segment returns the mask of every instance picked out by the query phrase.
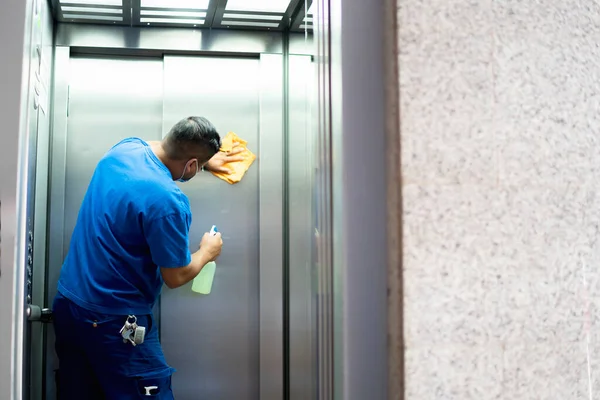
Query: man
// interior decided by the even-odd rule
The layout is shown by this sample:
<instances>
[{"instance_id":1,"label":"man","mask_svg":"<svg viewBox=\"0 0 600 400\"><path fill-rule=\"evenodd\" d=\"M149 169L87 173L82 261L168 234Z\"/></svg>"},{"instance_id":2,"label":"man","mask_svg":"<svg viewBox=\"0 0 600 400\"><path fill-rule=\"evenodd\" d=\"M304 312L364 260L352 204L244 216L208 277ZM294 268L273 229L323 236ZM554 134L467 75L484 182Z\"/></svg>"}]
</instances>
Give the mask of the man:
<instances>
[{"instance_id":1,"label":"man","mask_svg":"<svg viewBox=\"0 0 600 400\"><path fill-rule=\"evenodd\" d=\"M98 163L81 206L68 253L63 265L53 306L56 339L55 346L59 361L59 400L104 399L125 400L151 396L158 399L172 399L171 376L174 370L166 363L158 338L158 330L151 311L164 284L171 288L180 287L196 277L204 265L218 257L222 247L221 236L206 233L202 239L199 250L192 254L189 250L188 234L192 219L189 202L174 181L187 182L203 169L227 172L224 166L227 162L240 160L236 150L228 154L219 152L220 138L214 126L206 118L190 117L177 123L161 142L146 142L137 138L126 139L115 145ZM127 321L146 328L144 342L134 346L135 326L122 330Z\"/></svg>"}]
</instances>

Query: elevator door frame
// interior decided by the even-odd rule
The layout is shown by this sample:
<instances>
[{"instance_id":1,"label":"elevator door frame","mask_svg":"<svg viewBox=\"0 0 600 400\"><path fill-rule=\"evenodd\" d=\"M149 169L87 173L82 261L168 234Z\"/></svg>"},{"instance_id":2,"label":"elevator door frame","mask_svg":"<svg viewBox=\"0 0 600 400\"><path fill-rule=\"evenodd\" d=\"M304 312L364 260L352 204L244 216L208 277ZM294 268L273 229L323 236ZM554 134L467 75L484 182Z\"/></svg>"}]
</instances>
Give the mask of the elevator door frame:
<instances>
[{"instance_id":1,"label":"elevator door frame","mask_svg":"<svg viewBox=\"0 0 600 400\"><path fill-rule=\"evenodd\" d=\"M315 25L320 47L316 58L321 67L318 74L324 96L319 112L326 116L319 119L329 124L322 130L334 138L331 151L334 174L331 187L336 201L334 220L335 250L333 301L335 308L334 332L337 341L334 349L336 398L361 399L380 392L387 384L385 370L387 357L385 315L386 284L384 255L388 253L385 235L385 198L392 206L397 205L397 196L387 195L382 179L372 179L372 171L385 170L384 159L378 151L365 152L364 148L385 150L384 103L384 75L372 72L384 71L384 49L394 56L392 40L384 40L384 33L392 33L393 17L385 20L386 29L381 29L381 17L392 5L384 9L382 1L348 0L342 13L342 0L318 1ZM4 90L0 95L6 106L0 112L4 126L0 188L2 204L2 243L0 289L0 326L6 339L0 346L0 397L17 400L21 393L23 360L21 353L23 349L21 316L24 312L22 269L26 253L24 215L26 148L24 141L27 136L27 101L31 89L27 71L32 58L30 53L32 8L33 1L8 0L4 13L0 13L5 57L15 62L6 64L0 79ZM103 46L112 48L161 40L157 30L148 30L144 41L104 35ZM174 43L178 51L200 51L205 38L190 30L190 38L184 46ZM392 145L397 145L398 133L391 122L388 131ZM387 109L391 119L395 118L397 96ZM397 238L398 227L387 224L394 236L388 242L390 247ZM391 159L390 164L397 164L397 147L392 146ZM76 38L92 47L93 36ZM395 83L391 62L387 82ZM390 274L395 273L397 266L390 261ZM365 226L373 227L369 235L364 235ZM395 189L398 183L390 178L389 185ZM400 344L395 354L401 363ZM355 29L360 20L364 29ZM369 101L364 103L365 92Z\"/></svg>"},{"instance_id":2,"label":"elevator door frame","mask_svg":"<svg viewBox=\"0 0 600 400\"><path fill-rule=\"evenodd\" d=\"M259 254L259 385L260 399L277 400L284 398L283 365L283 287L282 283L283 219L279 210L283 210L283 196L281 187L284 179L283 156L262 157L255 167L259 169L259 199L271 199L267 202L259 200L259 233L260 237ZM63 260L63 248L65 185L66 147L69 94L69 64L72 53L102 55L110 57L127 56L121 51L100 51L95 48L73 48L69 46L56 46L55 51L54 107L53 111L50 176L51 184L48 196L50 200L49 218L48 269L58 271ZM278 155L283 154L283 104L284 94L283 79L271 79L278 70L283 77L283 54L256 54L251 57L261 59L259 98L260 109L268 102L280 112L260 113L261 132L259 154L269 154L268 148L279 147ZM54 363L51 343L47 342L48 346L45 367L46 383L54 381ZM203 51L196 55L221 57L226 56L236 56L236 53L214 53ZM53 290L48 290L46 305L51 305ZM134 56L145 52L135 49L128 53ZM47 394L52 395L53 384L47 384ZM250 57L247 52L238 52L244 57ZM270 85L264 85L267 79L271 80ZM281 223L273 224L278 218Z\"/></svg>"}]
</instances>

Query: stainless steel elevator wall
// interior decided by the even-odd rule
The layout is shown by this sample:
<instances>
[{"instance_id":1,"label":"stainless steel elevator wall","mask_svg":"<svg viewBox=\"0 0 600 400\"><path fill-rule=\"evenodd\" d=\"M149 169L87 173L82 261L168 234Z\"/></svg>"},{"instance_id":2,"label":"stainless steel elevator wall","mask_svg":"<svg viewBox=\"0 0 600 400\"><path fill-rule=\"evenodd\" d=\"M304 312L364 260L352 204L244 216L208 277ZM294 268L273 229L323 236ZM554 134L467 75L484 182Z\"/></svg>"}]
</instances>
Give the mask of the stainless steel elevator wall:
<instances>
[{"instance_id":1,"label":"stainless steel elevator wall","mask_svg":"<svg viewBox=\"0 0 600 400\"><path fill-rule=\"evenodd\" d=\"M60 268L67 251L79 208L97 162L109 148L124 137L137 136L147 140L159 140L179 119L192 115L202 115L211 120L223 136L231 130L247 140L249 148L259 157L240 183L232 186L205 172L180 187L189 197L193 213L190 241L191 250L197 249L203 233L215 223L222 233L224 242L211 295L204 296L191 292L191 283L176 290L163 289L159 317L163 347L167 360L177 371L173 377L175 397L180 400L204 398L230 400L258 399L260 381L259 339L262 328L277 335L269 325L260 323L259 250L259 193L260 149L266 148L278 155L282 149L265 132L281 137L282 129L264 129L265 144L259 142L259 59L167 56L163 59L135 58L68 57L68 52L57 51L57 100L68 91L68 114L57 104L52 145L48 289L50 302L54 296ZM53 335L48 333L48 368L53 369L58 366L52 349ZM283 157L272 157L264 166L279 172ZM282 219L263 215L263 220L273 228L281 230ZM53 379L47 379L47 399L56 398ZM263 204L281 205L281 200L265 194ZM273 113L281 113L281 102L275 101ZM278 257L271 265L280 270L282 260ZM273 314L271 318L276 327L282 315ZM278 382L267 384L277 393ZM271 353L280 354L283 350L276 346ZM270 299L281 304L281 295ZM281 187L281 180L267 184ZM281 242L273 241L280 253ZM66 128L60 129L61 119L65 121ZM281 279L275 282L281 293Z\"/></svg>"},{"instance_id":2,"label":"stainless steel elevator wall","mask_svg":"<svg viewBox=\"0 0 600 400\"><path fill-rule=\"evenodd\" d=\"M258 159L238 184L231 185L206 172L180 186L190 201L194 218L190 231L190 249L195 252L203 235L214 223L222 234L224 245L217 267L211 294L204 296L191 292L191 283L176 290L163 290L161 305L161 339L167 360L179 371L172 377L175 398L185 400L204 398L230 400L257 399L259 390L259 278L258 260L259 228ZM163 132L167 132L180 118L191 115L205 116L216 126L222 137L229 131L233 131L248 142L248 147L259 157L259 93L258 89L259 59L165 56L164 65L165 82Z\"/></svg>"},{"instance_id":3,"label":"stainless steel elevator wall","mask_svg":"<svg viewBox=\"0 0 600 400\"><path fill-rule=\"evenodd\" d=\"M145 140L160 140L162 127L163 64L161 59L132 58L128 59L86 58L69 58L68 48L58 48L56 52L56 66L54 106L54 126L52 138L51 177L49 204L50 225L48 243L48 270L47 281L49 306L54 298L61 266L68 249L70 239L82 200L96 165L107 150L123 138L137 136ZM56 399L56 390L53 372L59 366L53 350L54 338L52 329L47 329L46 400Z\"/></svg>"},{"instance_id":4,"label":"stainless steel elevator wall","mask_svg":"<svg viewBox=\"0 0 600 400\"><path fill-rule=\"evenodd\" d=\"M65 256L68 249L71 235L78 215L78 211L97 163L107 150L119 141L127 137L136 136L146 140L160 140L162 125L162 60L131 59L71 58L71 69L69 87L69 110L65 177L65 221L63 249Z\"/></svg>"}]
</instances>

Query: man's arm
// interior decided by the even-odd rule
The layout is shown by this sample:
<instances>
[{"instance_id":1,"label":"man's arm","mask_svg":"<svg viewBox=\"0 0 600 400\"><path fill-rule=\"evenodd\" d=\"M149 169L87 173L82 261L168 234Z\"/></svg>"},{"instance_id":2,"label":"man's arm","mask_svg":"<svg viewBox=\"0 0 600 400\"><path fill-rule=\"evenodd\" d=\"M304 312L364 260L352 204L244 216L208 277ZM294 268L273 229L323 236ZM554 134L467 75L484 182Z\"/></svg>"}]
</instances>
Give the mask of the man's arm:
<instances>
[{"instance_id":1,"label":"man's arm","mask_svg":"<svg viewBox=\"0 0 600 400\"><path fill-rule=\"evenodd\" d=\"M149 246L153 262L160 267L161 274L166 285L171 288L180 287L196 277L203 267L209 262L217 258L221 251L222 241L220 233L215 235L205 234L200 245L200 249L193 254L190 255L188 235L191 218L189 213L182 212L169 215L149 221L145 224L144 229L147 242Z\"/></svg>"},{"instance_id":2,"label":"man's arm","mask_svg":"<svg viewBox=\"0 0 600 400\"><path fill-rule=\"evenodd\" d=\"M201 249L192 254L191 261L187 266L175 268L161 268L161 274L167 287L174 289L184 285L195 278L206 264L210 261Z\"/></svg>"},{"instance_id":3,"label":"man's arm","mask_svg":"<svg viewBox=\"0 0 600 400\"><path fill-rule=\"evenodd\" d=\"M192 254L191 261L187 266L176 268L161 268L161 274L165 283L169 288L174 289L184 285L196 277L207 263L216 259L220 253L222 244L222 241L220 233L211 236L207 233L203 239L199 250ZM211 239L206 240L208 235Z\"/></svg>"}]
</instances>

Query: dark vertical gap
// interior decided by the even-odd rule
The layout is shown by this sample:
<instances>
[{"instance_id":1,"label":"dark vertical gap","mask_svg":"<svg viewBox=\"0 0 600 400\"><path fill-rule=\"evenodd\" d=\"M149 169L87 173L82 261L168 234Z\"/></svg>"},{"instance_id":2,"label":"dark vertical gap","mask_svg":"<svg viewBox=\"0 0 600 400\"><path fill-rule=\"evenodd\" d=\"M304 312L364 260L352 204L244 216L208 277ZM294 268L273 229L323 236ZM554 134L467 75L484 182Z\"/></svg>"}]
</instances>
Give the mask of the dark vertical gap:
<instances>
[{"instance_id":1,"label":"dark vertical gap","mask_svg":"<svg viewBox=\"0 0 600 400\"><path fill-rule=\"evenodd\" d=\"M227 0L217 0L216 9L214 13L213 19L211 22L211 28L216 27L216 28L221 27L221 22L223 18L227 4Z\"/></svg>"},{"instance_id":2,"label":"dark vertical gap","mask_svg":"<svg viewBox=\"0 0 600 400\"><path fill-rule=\"evenodd\" d=\"M59 21L62 19L62 11L60 5L59 0L51 0L48 2L49 10L54 17L54 20Z\"/></svg>"},{"instance_id":3,"label":"dark vertical gap","mask_svg":"<svg viewBox=\"0 0 600 400\"><path fill-rule=\"evenodd\" d=\"M209 3L206 14L204 27L209 29L212 28L215 15L215 14L217 10L217 6L218 0L211 0Z\"/></svg>"},{"instance_id":4,"label":"dark vertical gap","mask_svg":"<svg viewBox=\"0 0 600 400\"><path fill-rule=\"evenodd\" d=\"M129 22L129 26L140 26L141 24L141 1L139 0L131 0L129 6L129 10L130 14L129 16L130 20ZM126 11L126 10L125 9L123 10L124 16ZM123 2L125 8L125 1L124 4Z\"/></svg>"},{"instance_id":5,"label":"dark vertical gap","mask_svg":"<svg viewBox=\"0 0 600 400\"><path fill-rule=\"evenodd\" d=\"M289 149L289 62L289 30L283 33L283 97L283 121L284 125L283 148L283 166L284 170L283 179L283 272L283 364L283 399L288 400L290 397L290 336L289 311L290 313L289 300L290 287L289 278L290 261L289 252Z\"/></svg>"},{"instance_id":6,"label":"dark vertical gap","mask_svg":"<svg viewBox=\"0 0 600 400\"><path fill-rule=\"evenodd\" d=\"M323 39L323 56L326 61L323 66L324 82L323 80L325 101L324 107L325 157L327 161L327 171L325 175L325 209L326 217L324 222L326 226L326 267L324 272L325 303L324 339L325 344L323 350L325 359L324 366L324 399L336 399L335 386L335 317L335 304L334 300L335 286L335 265L336 261L334 250L335 241L334 234L334 213L333 206L335 199L333 189L333 133L332 117L333 113L332 104L332 81L331 76L332 72L331 59L331 10L329 1L324 1L323 6L324 26L326 30Z\"/></svg>"},{"instance_id":7,"label":"dark vertical gap","mask_svg":"<svg viewBox=\"0 0 600 400\"><path fill-rule=\"evenodd\" d=\"M296 16L300 11L300 10L304 8L304 2L300 0L291 0L290 3L281 20L280 23L279 29L283 29L285 31L290 28Z\"/></svg>"}]
</instances>

